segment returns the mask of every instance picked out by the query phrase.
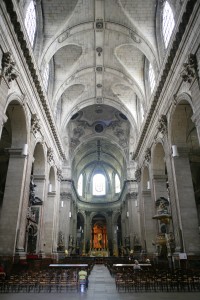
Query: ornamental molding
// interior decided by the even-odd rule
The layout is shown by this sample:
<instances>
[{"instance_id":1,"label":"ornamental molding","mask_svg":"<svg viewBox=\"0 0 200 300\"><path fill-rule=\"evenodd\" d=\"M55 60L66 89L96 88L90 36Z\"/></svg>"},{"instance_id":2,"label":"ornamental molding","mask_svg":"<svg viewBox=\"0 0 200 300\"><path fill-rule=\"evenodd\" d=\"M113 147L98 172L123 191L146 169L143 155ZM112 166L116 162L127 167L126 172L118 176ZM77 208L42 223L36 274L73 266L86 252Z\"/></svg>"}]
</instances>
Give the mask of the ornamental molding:
<instances>
[{"instance_id":1,"label":"ornamental molding","mask_svg":"<svg viewBox=\"0 0 200 300\"><path fill-rule=\"evenodd\" d=\"M62 171L59 167L57 170L57 175L58 181L62 181L63 177L62 175Z\"/></svg>"},{"instance_id":2,"label":"ornamental molding","mask_svg":"<svg viewBox=\"0 0 200 300\"><path fill-rule=\"evenodd\" d=\"M36 114L33 114L31 118L31 130L35 135L38 131L39 133L41 129L40 123L40 120L37 116Z\"/></svg>"},{"instance_id":3,"label":"ornamental molding","mask_svg":"<svg viewBox=\"0 0 200 300\"><path fill-rule=\"evenodd\" d=\"M55 162L54 161L54 159L53 150L50 146L47 150L47 159L49 163Z\"/></svg>"},{"instance_id":4,"label":"ornamental molding","mask_svg":"<svg viewBox=\"0 0 200 300\"><path fill-rule=\"evenodd\" d=\"M19 73L16 67L16 63L12 60L12 57L10 52L4 52L2 56L1 67L1 71L0 78L4 78L8 85L9 87L9 83L14 80L18 77Z\"/></svg>"},{"instance_id":5,"label":"ornamental molding","mask_svg":"<svg viewBox=\"0 0 200 300\"><path fill-rule=\"evenodd\" d=\"M136 200L138 195L138 193L134 192L130 192L132 193L128 193L126 196L126 200L131 200L132 199Z\"/></svg>"},{"instance_id":6,"label":"ornamental molding","mask_svg":"<svg viewBox=\"0 0 200 300\"><path fill-rule=\"evenodd\" d=\"M140 182L141 180L141 168L138 168L135 172L135 177L137 182Z\"/></svg>"},{"instance_id":7,"label":"ornamental molding","mask_svg":"<svg viewBox=\"0 0 200 300\"><path fill-rule=\"evenodd\" d=\"M187 82L191 84L194 80L198 78L198 66L196 56L197 55L191 54L188 57L188 62L183 64L183 69L180 74L184 82Z\"/></svg>"},{"instance_id":8,"label":"ornamental molding","mask_svg":"<svg viewBox=\"0 0 200 300\"><path fill-rule=\"evenodd\" d=\"M158 123L157 128L159 132L163 134L167 134L167 119L166 115L161 115L158 121Z\"/></svg>"},{"instance_id":9,"label":"ornamental molding","mask_svg":"<svg viewBox=\"0 0 200 300\"><path fill-rule=\"evenodd\" d=\"M146 163L150 163L151 159L151 149L149 148L147 148L145 152L145 154L144 158Z\"/></svg>"}]
</instances>

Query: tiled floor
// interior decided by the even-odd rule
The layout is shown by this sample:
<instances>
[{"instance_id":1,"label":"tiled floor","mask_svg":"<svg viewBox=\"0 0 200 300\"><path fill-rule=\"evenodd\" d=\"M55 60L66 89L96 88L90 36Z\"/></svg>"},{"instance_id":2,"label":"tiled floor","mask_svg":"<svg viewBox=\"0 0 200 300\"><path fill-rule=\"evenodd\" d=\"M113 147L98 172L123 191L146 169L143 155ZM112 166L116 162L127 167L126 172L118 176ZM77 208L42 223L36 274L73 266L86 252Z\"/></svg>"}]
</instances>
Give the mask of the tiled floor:
<instances>
[{"instance_id":1,"label":"tiled floor","mask_svg":"<svg viewBox=\"0 0 200 300\"><path fill-rule=\"evenodd\" d=\"M156 292L158 293L150 292L151 293L143 292L135 293L133 292L129 293L121 292L117 292L115 285L114 278L112 278L107 268L103 265L95 265L89 277L89 287L87 291L82 293L80 292L53 293L32 293L4 294L0 294L0 299L3 300L51 300L68 300L66 299L75 300L79 299L88 300L144 300L199 300L200 298L200 293L196 292L189 293L185 292L174 293L170 292L171 293Z\"/></svg>"}]
</instances>

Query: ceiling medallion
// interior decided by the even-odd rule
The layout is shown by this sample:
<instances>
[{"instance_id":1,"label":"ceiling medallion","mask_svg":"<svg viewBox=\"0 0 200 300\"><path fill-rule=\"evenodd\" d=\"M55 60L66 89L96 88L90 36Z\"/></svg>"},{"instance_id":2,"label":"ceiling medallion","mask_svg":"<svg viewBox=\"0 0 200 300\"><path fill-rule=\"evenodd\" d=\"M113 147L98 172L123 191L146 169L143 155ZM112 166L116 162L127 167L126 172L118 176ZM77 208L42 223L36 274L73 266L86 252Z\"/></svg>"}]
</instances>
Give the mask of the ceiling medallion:
<instances>
[{"instance_id":1,"label":"ceiling medallion","mask_svg":"<svg viewBox=\"0 0 200 300\"><path fill-rule=\"evenodd\" d=\"M102 97L97 97L96 100L97 105L98 104L102 104L103 102L103 101Z\"/></svg>"},{"instance_id":2,"label":"ceiling medallion","mask_svg":"<svg viewBox=\"0 0 200 300\"><path fill-rule=\"evenodd\" d=\"M98 72L102 72L103 68L101 66L97 66L99 67L96 67L96 71Z\"/></svg>"},{"instance_id":3,"label":"ceiling medallion","mask_svg":"<svg viewBox=\"0 0 200 300\"><path fill-rule=\"evenodd\" d=\"M102 28L103 30L103 20L101 19L97 19L96 22L96 28L101 30Z\"/></svg>"},{"instance_id":4,"label":"ceiling medallion","mask_svg":"<svg viewBox=\"0 0 200 300\"><path fill-rule=\"evenodd\" d=\"M101 47L97 47L96 50L98 54L98 56L101 56L101 54L103 50Z\"/></svg>"},{"instance_id":5,"label":"ceiling medallion","mask_svg":"<svg viewBox=\"0 0 200 300\"><path fill-rule=\"evenodd\" d=\"M96 84L97 88L102 88L102 84L97 84L97 86Z\"/></svg>"},{"instance_id":6,"label":"ceiling medallion","mask_svg":"<svg viewBox=\"0 0 200 300\"><path fill-rule=\"evenodd\" d=\"M101 124L99 123L95 125L95 130L97 133L101 133L104 129L104 126Z\"/></svg>"}]
</instances>

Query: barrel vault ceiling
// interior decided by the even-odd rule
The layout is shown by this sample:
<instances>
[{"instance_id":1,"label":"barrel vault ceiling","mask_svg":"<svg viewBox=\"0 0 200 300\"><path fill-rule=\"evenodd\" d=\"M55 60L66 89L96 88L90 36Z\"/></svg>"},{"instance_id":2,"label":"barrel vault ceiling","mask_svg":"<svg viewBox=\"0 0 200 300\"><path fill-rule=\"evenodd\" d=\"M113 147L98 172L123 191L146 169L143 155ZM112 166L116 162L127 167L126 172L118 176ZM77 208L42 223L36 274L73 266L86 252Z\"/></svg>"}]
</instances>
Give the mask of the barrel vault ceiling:
<instances>
[{"instance_id":1,"label":"barrel vault ceiling","mask_svg":"<svg viewBox=\"0 0 200 300\"><path fill-rule=\"evenodd\" d=\"M39 59L39 64L41 68L49 63L54 73L53 88L49 99L65 149L67 160L72 161L79 174L89 162L98 159L98 148L102 152L101 159L106 163L111 163L120 175L128 164L137 141L142 123L142 113L138 114L139 110L145 112L148 106L145 90L144 70L146 61L150 62L156 71L158 67L157 50L155 38L155 22L156 0L150 0L57 0L42 0L43 24L44 37L42 54Z\"/></svg>"}]
</instances>

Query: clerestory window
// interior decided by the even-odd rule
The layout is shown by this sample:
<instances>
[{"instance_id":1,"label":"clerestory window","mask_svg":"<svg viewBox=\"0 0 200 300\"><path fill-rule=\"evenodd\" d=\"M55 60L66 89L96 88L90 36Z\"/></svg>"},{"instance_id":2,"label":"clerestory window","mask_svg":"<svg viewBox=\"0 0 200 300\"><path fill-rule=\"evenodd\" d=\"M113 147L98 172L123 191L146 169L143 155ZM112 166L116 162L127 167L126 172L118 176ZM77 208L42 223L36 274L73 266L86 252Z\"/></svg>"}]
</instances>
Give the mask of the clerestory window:
<instances>
[{"instance_id":1,"label":"clerestory window","mask_svg":"<svg viewBox=\"0 0 200 300\"><path fill-rule=\"evenodd\" d=\"M170 39L170 38L172 34L175 24L173 13L171 8L168 2L169 1L166 1L163 8L163 24L162 22L163 35L165 47L166 49L169 43Z\"/></svg>"},{"instance_id":2,"label":"clerestory window","mask_svg":"<svg viewBox=\"0 0 200 300\"><path fill-rule=\"evenodd\" d=\"M79 177L78 181L78 185L77 192L78 190L78 195L81 196L83 195L83 177L82 173Z\"/></svg>"},{"instance_id":3,"label":"clerestory window","mask_svg":"<svg viewBox=\"0 0 200 300\"><path fill-rule=\"evenodd\" d=\"M120 180L118 174L115 174L115 193L120 193L121 189L120 184Z\"/></svg>"},{"instance_id":4,"label":"clerestory window","mask_svg":"<svg viewBox=\"0 0 200 300\"><path fill-rule=\"evenodd\" d=\"M93 176L93 195L98 196L100 196L105 195L106 191L105 185L106 186L105 176L101 174L97 174Z\"/></svg>"},{"instance_id":5,"label":"clerestory window","mask_svg":"<svg viewBox=\"0 0 200 300\"><path fill-rule=\"evenodd\" d=\"M43 76L43 81L45 88L46 92L48 88L49 78L49 65L48 63L43 71L42 78Z\"/></svg>"},{"instance_id":6,"label":"clerestory window","mask_svg":"<svg viewBox=\"0 0 200 300\"><path fill-rule=\"evenodd\" d=\"M155 76L153 68L151 64L149 64L149 80L151 93L152 93L155 86Z\"/></svg>"},{"instance_id":7,"label":"clerestory window","mask_svg":"<svg viewBox=\"0 0 200 300\"><path fill-rule=\"evenodd\" d=\"M36 29L36 13L34 3L35 2L31 1L26 11L25 18L25 25L30 42L32 47L33 47L35 37Z\"/></svg>"}]
</instances>

